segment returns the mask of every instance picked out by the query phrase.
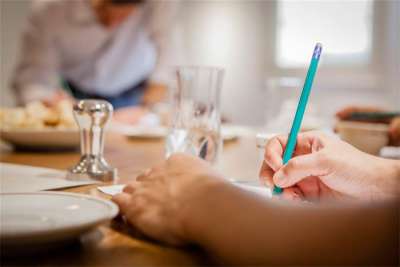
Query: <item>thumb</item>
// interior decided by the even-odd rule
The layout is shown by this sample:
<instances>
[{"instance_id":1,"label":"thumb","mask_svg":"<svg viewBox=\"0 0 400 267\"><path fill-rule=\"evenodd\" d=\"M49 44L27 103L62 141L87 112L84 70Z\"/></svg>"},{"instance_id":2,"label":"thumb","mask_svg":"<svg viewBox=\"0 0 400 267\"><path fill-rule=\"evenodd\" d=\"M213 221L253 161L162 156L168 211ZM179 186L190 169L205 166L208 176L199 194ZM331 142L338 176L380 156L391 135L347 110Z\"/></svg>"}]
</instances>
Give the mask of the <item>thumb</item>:
<instances>
[{"instance_id":1,"label":"thumb","mask_svg":"<svg viewBox=\"0 0 400 267\"><path fill-rule=\"evenodd\" d=\"M293 158L285 165L276 172L273 177L273 180L276 185L280 187L288 187L292 186L296 184L300 181L310 176L321 176L327 174L326 167L326 162L323 158L323 154L320 152L316 152L318 153L314 153L298 156Z\"/></svg>"},{"instance_id":2,"label":"thumb","mask_svg":"<svg viewBox=\"0 0 400 267\"><path fill-rule=\"evenodd\" d=\"M127 193L119 193L112 197L112 201L116 203L119 207L120 211L121 214L126 213L129 209L131 201L131 195Z\"/></svg>"}]
</instances>

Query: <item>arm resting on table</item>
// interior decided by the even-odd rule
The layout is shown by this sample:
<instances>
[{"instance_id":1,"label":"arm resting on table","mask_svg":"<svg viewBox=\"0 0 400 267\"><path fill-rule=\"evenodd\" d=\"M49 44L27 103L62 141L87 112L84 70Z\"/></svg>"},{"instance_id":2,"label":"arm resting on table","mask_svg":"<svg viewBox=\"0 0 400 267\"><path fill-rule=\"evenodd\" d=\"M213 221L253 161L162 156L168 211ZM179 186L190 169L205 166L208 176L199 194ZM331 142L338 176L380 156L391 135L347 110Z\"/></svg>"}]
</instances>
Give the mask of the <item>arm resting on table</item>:
<instances>
[{"instance_id":1,"label":"arm resting on table","mask_svg":"<svg viewBox=\"0 0 400 267\"><path fill-rule=\"evenodd\" d=\"M373 204L349 203L341 203L317 206L312 204L304 203L295 204L282 201L268 201L225 183L208 188L202 198L199 194L198 199L185 208L186 212L185 229L187 235L224 262L240 264L327 264L331 265L346 264L395 264L398 260L399 238L399 203L395 201L388 203Z\"/></svg>"}]
</instances>

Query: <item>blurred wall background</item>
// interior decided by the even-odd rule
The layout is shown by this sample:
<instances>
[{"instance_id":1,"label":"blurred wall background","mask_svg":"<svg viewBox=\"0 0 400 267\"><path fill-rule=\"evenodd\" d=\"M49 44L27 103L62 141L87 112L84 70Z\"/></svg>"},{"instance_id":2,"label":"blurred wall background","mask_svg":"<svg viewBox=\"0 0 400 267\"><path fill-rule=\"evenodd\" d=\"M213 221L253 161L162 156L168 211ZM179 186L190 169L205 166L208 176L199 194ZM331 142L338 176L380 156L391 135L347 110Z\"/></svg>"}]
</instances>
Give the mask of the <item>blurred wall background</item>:
<instances>
[{"instance_id":1,"label":"blurred wall background","mask_svg":"<svg viewBox=\"0 0 400 267\"><path fill-rule=\"evenodd\" d=\"M25 26L26 19L29 13L29 9L32 1L18 0L15 1L11 0L0 0L0 26L1 30L0 35L0 57L1 61L0 78L0 105L5 106L12 106L15 102L14 96L13 96L9 85L11 76L18 58L20 36Z\"/></svg>"},{"instance_id":2,"label":"blurred wall background","mask_svg":"<svg viewBox=\"0 0 400 267\"><path fill-rule=\"evenodd\" d=\"M400 1L395 0L303 1L288 1L284 0L266 1L209 1L191 0L182 2L177 25L182 35L184 62L188 64L216 65L225 67L226 71L223 92L223 113L234 122L252 125L262 125L279 113L285 99L296 98L302 85L311 52L316 41L322 41L324 45L324 54L316 80L311 100L313 110L329 119L335 110L348 104L367 104L400 109ZM9 86L9 78L14 68L18 53L20 34L23 28L31 0L1 0L1 73L0 104L9 106L15 104Z\"/></svg>"}]
</instances>

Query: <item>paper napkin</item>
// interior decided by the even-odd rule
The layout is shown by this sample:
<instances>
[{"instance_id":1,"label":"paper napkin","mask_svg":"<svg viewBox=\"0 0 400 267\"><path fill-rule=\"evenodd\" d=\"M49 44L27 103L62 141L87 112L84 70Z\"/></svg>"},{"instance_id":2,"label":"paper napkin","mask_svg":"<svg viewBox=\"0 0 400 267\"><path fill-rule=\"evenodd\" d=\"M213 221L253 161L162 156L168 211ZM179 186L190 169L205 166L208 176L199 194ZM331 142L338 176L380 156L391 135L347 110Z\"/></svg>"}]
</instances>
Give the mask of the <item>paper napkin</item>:
<instances>
[{"instance_id":1,"label":"paper napkin","mask_svg":"<svg viewBox=\"0 0 400 267\"><path fill-rule=\"evenodd\" d=\"M265 187L259 185L251 184L246 184L239 182L233 182L233 184L243 189L267 198L271 198L272 194L271 195L271 190ZM104 186L98 187L98 190L104 193L112 196L116 194L121 193L125 185L123 184L122 184L120 185Z\"/></svg>"},{"instance_id":2,"label":"paper napkin","mask_svg":"<svg viewBox=\"0 0 400 267\"><path fill-rule=\"evenodd\" d=\"M72 181L66 179L66 172L58 170L24 165L0 163L0 193L10 193L33 192L46 190L66 188L97 183L96 181Z\"/></svg>"}]
</instances>

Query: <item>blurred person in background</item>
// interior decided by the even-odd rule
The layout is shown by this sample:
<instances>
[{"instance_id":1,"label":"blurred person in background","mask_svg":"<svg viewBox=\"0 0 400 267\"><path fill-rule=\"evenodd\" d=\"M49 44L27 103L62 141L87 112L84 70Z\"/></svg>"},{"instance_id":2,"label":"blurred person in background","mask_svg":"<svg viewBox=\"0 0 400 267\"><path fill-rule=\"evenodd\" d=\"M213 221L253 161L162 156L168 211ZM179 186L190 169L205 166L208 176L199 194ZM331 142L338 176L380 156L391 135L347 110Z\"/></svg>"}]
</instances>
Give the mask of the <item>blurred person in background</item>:
<instances>
[{"instance_id":1,"label":"blurred person in background","mask_svg":"<svg viewBox=\"0 0 400 267\"><path fill-rule=\"evenodd\" d=\"M126 107L151 105L163 99L166 89L166 55L171 56L172 51L168 51L176 13L177 5L176 1L116 0L78 0L70 1L57 0L34 2L28 24L23 36L19 63L15 71L12 84L19 104L25 104L32 101L41 101L48 105L52 105L65 98L75 99L95 98L108 100L117 110L114 116L123 121L133 122L145 112L143 108L126 108Z\"/></svg>"}]
</instances>

